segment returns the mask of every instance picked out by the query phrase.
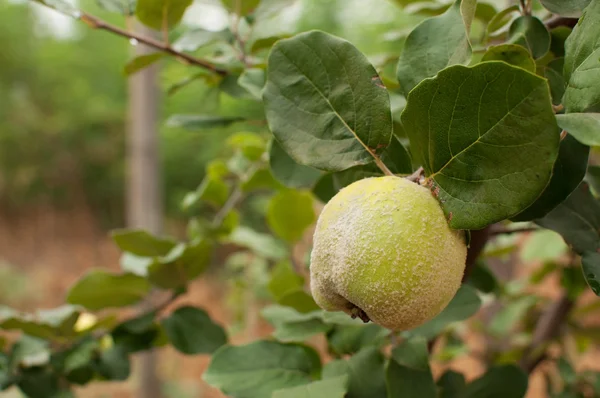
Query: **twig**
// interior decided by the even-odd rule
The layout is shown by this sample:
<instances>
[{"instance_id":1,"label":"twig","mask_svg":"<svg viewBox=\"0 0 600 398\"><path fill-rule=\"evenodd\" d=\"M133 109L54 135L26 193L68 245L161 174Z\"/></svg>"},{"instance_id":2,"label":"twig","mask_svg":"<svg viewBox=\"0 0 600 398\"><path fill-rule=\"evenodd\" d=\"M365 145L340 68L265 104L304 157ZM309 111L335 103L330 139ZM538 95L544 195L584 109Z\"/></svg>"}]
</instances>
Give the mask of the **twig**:
<instances>
[{"instance_id":1,"label":"twig","mask_svg":"<svg viewBox=\"0 0 600 398\"><path fill-rule=\"evenodd\" d=\"M523 16L531 15L531 0L519 0L519 7L520 11Z\"/></svg>"},{"instance_id":2,"label":"twig","mask_svg":"<svg viewBox=\"0 0 600 398\"><path fill-rule=\"evenodd\" d=\"M204 68L209 70L222 76L227 75L228 71L220 68L209 62L178 51L173 48L167 43L163 43L154 39L131 32L110 24L96 17L86 13L82 13L80 19L90 27L96 29L104 30L126 38L133 39L140 43L144 44L155 49L174 56L178 59L188 64Z\"/></svg>"},{"instance_id":3,"label":"twig","mask_svg":"<svg viewBox=\"0 0 600 398\"><path fill-rule=\"evenodd\" d=\"M532 232L540 230L540 228L531 226L533 227L523 227L511 229L510 228L502 227L493 228L490 232L490 236L506 235L518 233L521 233Z\"/></svg>"},{"instance_id":4,"label":"twig","mask_svg":"<svg viewBox=\"0 0 600 398\"><path fill-rule=\"evenodd\" d=\"M418 183L421 178L424 174L424 170L423 167L419 167L414 173L406 177L405 178L410 181L417 183Z\"/></svg>"},{"instance_id":5,"label":"twig","mask_svg":"<svg viewBox=\"0 0 600 398\"><path fill-rule=\"evenodd\" d=\"M532 341L526 350L520 363L520 365L526 372L531 373L546 357L545 349L548 343L561 334L561 327L564 323L569 313L574 306L574 302L569 298L567 294L563 294L559 300L552 302L547 309L538 320L533 335Z\"/></svg>"},{"instance_id":6,"label":"twig","mask_svg":"<svg viewBox=\"0 0 600 398\"><path fill-rule=\"evenodd\" d=\"M242 197L242 189L238 186L227 200L224 205L218 212L215 216L213 220L212 225L216 227L220 226L224 219L227 215L238 203L238 202Z\"/></svg>"}]
</instances>

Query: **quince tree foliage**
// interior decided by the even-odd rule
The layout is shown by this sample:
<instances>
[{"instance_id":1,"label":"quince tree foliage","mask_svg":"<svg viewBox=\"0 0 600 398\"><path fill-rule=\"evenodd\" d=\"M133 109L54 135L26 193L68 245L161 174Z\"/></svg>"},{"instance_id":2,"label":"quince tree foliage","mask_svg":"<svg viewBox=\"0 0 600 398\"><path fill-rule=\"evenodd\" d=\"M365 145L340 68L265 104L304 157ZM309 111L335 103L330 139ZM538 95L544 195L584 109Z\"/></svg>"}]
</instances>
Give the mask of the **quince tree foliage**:
<instances>
[{"instance_id":1,"label":"quince tree foliage","mask_svg":"<svg viewBox=\"0 0 600 398\"><path fill-rule=\"evenodd\" d=\"M599 373L574 370L573 361L593 343L594 331L584 324L585 316L597 313L597 301L579 303L581 295L600 295L600 174L595 163L600 135L600 0L523 0L509 4L483 0L379 1L417 23L409 28L386 32L376 40L391 40L396 50L384 56L366 55L349 41L329 33L326 25L317 30L269 33L265 27L299 5L293 0L221 0L220 5L231 21L221 32L186 27L181 18L191 9L192 0L97 0L102 7L158 31L150 38L107 22L61 0L36 1L97 29L152 48L157 52L130 60L123 68L127 76L158 62L182 62L187 76L167 88L170 95L198 81L230 100L253 104L251 110L232 114L177 114L166 123L202 133L199 139L208 140L212 131L237 128L220 157L208 163L202 182L181 201L189 216L187 238L183 241L138 230L114 230L111 237L122 252L121 272L89 271L66 292L66 306L27 314L4 306L0 311L0 329L20 332L0 341L0 389L17 388L28 397L72 397L75 386L128 379L132 354L169 345L187 355L211 355L210 367L199 377L228 396L244 398L297 397L524 397L528 388L528 375L544 360L559 371L546 374L548 397L588 397L600 395ZM261 310L261 316L273 326L273 335L245 344L231 342L235 329L213 321L206 308L179 304L191 283L216 264L239 286L272 303ZM489 343L478 357L486 371L469 378L450 366L457 357L475 354L465 340L468 332L482 334ZM314 255L296 253L317 219L320 203L338 206L318 222ZM531 261L543 265L525 278L499 277L499 267ZM162 298L149 309L125 320L113 311L139 304L157 290ZM559 281L560 294L552 299L536 294L535 286L553 278ZM415 192L395 196L392 188L372 186L376 176ZM214 254L224 246L238 248L221 261ZM311 282L311 258L323 272ZM433 373L431 362L444 365L445 371ZM348 297L358 297L369 312L353 303ZM318 335L326 341L325 347L312 344ZM321 228L329 232L328 239L319 241ZM547 351L553 342L562 349ZM397 249L408 257L391 255ZM435 224L426 222L433 211ZM373 189L380 196L366 197Z\"/></svg>"}]
</instances>

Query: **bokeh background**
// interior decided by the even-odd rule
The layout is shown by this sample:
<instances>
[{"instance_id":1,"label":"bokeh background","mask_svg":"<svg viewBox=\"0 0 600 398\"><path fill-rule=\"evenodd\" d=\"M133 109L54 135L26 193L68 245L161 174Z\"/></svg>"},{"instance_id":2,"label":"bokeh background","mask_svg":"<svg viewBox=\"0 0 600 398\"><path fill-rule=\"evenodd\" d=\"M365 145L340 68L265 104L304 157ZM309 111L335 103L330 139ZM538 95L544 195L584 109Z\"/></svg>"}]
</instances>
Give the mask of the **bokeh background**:
<instances>
[{"instance_id":1,"label":"bokeh background","mask_svg":"<svg viewBox=\"0 0 600 398\"><path fill-rule=\"evenodd\" d=\"M119 270L119 252L108 237L108 230L126 225L126 148L128 93L123 67L132 56L132 46L128 41L105 32L97 31L30 2L11 0L0 1L0 303L25 311L62 305L67 288L88 269L94 267ZM169 88L191 74L190 67L166 59L160 66L159 81L162 91L159 120L162 191L164 202L165 234L183 238L187 218L180 205L183 196L202 181L206 162L224 152L228 136L238 131L235 126L192 132L165 123L171 114L192 113L257 116L263 110L257 102L232 97L199 79L170 95ZM379 65L392 65L402 46L402 38L421 16L409 15L387 0L300 0L262 27L264 37L319 28L348 39ZM259 316L265 293L266 273L257 265L250 277L217 262L207 276L194 283L184 300L205 307L213 319L227 326L234 342L244 342L268 335L271 329ZM542 268L545 262L564 256L567 251L560 237L551 232L539 232L522 237L510 236L487 249L499 278L506 280L514 279L515 289ZM170 349L161 349L158 371L166 397L222 397L220 393L204 384L200 377L210 358L204 356L186 357ZM216 0L198 0L185 16L184 25L218 31L228 25L227 15ZM78 391L81 397L134 397L138 380L135 367L133 376L128 382L96 384ZM457 359L457 366L473 377L483 370L476 349L491 342L480 340L475 332L468 341L468 347L455 347L465 353ZM121 18L105 11L92 0L79 0L78 7L121 26ZM524 301L494 327L510 329L529 306ZM551 278L540 287L540 294L552 297L560 282ZM589 358L581 358L578 367L598 366L592 358L598 353L590 342ZM534 381L529 397L544 396L535 386L542 381ZM13 398L19 396L15 390L0 395ZM484 317L477 320L481 326L491 322ZM202 51L211 52L215 50L209 46Z\"/></svg>"}]
</instances>

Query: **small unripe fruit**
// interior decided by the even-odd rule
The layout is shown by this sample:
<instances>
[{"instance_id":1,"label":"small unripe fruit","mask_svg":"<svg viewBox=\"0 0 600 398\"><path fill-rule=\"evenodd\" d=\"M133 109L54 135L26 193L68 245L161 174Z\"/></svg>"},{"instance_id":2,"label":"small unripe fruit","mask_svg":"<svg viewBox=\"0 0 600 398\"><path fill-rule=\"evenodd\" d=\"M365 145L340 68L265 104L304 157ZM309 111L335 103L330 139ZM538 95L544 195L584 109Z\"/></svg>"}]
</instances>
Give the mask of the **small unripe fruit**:
<instances>
[{"instance_id":1,"label":"small unripe fruit","mask_svg":"<svg viewBox=\"0 0 600 398\"><path fill-rule=\"evenodd\" d=\"M353 316L372 321L392 330L407 330L420 325L433 318L443 310L458 290L464 272L467 249L461 233L450 228L439 203L428 189L403 178L390 176L363 179L344 188L326 204L316 224L310 269L312 294L318 305L329 311L344 311Z\"/></svg>"}]
</instances>

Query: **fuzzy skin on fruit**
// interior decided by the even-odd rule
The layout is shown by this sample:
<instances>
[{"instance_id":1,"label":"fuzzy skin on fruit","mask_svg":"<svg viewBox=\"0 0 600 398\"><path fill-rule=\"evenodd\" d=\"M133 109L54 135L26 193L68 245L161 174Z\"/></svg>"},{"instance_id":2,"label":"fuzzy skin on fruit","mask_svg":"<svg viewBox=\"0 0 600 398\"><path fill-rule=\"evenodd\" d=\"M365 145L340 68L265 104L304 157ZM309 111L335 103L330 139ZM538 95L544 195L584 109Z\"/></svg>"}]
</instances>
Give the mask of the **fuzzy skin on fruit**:
<instances>
[{"instance_id":1,"label":"fuzzy skin on fruit","mask_svg":"<svg viewBox=\"0 0 600 398\"><path fill-rule=\"evenodd\" d=\"M392 330L407 330L418 326L433 318L444 309L460 287L465 265L467 248L460 232L451 229L438 202L428 189L403 178L388 176L360 180L344 188L326 204L316 224L310 269L311 291L317 304L327 311L343 311L359 317L364 312L370 320Z\"/></svg>"}]
</instances>

